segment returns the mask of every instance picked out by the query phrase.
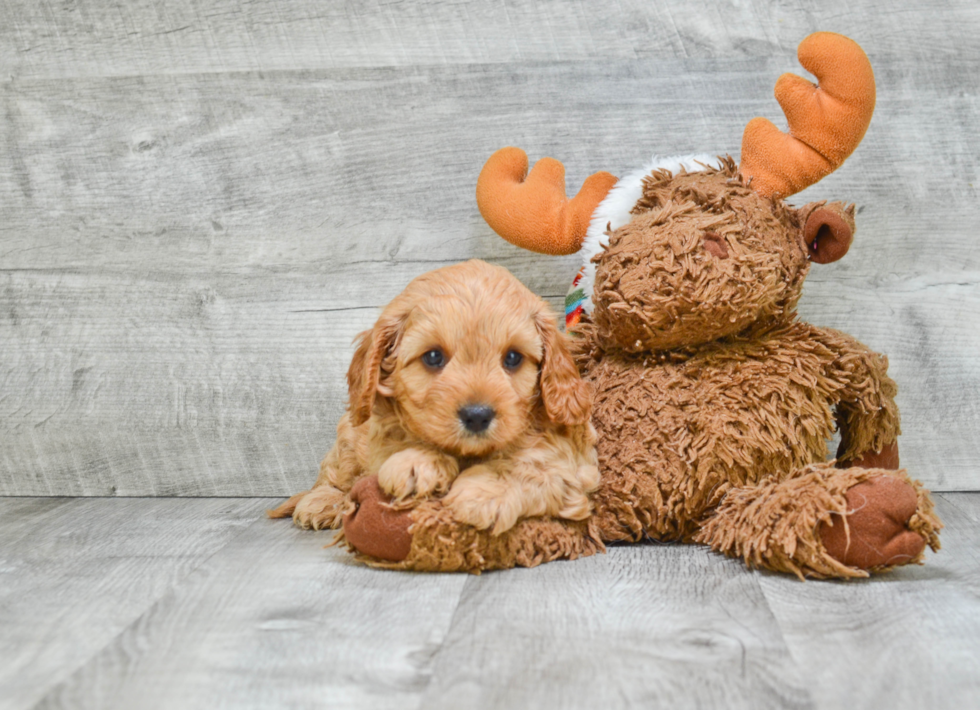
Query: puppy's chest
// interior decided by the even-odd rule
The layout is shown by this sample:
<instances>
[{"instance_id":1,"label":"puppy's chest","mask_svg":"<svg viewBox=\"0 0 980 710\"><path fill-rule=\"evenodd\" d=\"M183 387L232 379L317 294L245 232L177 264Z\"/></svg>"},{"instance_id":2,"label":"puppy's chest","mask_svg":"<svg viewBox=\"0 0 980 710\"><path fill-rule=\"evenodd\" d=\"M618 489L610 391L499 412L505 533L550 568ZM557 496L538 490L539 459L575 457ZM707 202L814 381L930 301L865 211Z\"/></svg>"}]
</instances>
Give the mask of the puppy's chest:
<instances>
[{"instance_id":1,"label":"puppy's chest","mask_svg":"<svg viewBox=\"0 0 980 710\"><path fill-rule=\"evenodd\" d=\"M457 457L458 469L461 472L471 467L485 462L488 459L485 457Z\"/></svg>"}]
</instances>

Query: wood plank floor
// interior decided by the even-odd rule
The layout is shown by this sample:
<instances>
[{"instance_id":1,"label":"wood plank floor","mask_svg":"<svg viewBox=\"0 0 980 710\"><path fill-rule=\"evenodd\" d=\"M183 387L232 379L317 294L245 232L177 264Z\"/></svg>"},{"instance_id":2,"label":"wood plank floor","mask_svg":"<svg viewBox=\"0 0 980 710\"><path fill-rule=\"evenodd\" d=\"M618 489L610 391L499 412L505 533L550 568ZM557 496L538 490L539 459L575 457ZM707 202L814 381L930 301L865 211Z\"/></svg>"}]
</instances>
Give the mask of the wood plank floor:
<instances>
[{"instance_id":1,"label":"wood plank floor","mask_svg":"<svg viewBox=\"0 0 980 710\"><path fill-rule=\"evenodd\" d=\"M945 523L942 551L922 565L864 581L803 583L780 575L755 572L697 546L658 545L617 547L595 558L477 576L409 574L366 569L337 549L323 547L332 534L306 532L260 515L271 499L74 499L0 498L0 706L7 708L498 708L840 708L975 708L980 691L980 493L943 493L936 500Z\"/></svg>"}]
</instances>

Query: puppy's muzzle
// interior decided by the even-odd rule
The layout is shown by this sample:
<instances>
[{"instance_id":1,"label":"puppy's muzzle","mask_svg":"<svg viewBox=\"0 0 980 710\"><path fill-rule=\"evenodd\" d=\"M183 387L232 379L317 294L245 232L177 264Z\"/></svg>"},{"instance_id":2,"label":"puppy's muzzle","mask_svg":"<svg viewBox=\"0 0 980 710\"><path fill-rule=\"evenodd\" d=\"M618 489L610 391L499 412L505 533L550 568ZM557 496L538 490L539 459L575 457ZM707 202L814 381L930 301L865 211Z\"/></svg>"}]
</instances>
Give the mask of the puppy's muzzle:
<instances>
[{"instance_id":1,"label":"puppy's muzzle","mask_svg":"<svg viewBox=\"0 0 980 710\"><path fill-rule=\"evenodd\" d=\"M472 433L483 433L490 425L495 416L495 412L492 407L485 405L468 405L461 407L458 411L458 417L466 430Z\"/></svg>"}]
</instances>

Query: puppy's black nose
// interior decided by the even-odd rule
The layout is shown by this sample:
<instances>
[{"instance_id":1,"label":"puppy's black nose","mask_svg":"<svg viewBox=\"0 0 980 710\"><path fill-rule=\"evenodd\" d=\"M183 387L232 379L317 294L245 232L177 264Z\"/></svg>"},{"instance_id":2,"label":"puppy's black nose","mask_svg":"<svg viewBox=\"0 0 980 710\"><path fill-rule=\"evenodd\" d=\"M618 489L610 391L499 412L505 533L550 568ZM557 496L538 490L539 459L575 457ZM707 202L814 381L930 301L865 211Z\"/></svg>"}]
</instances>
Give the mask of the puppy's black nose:
<instances>
[{"instance_id":1,"label":"puppy's black nose","mask_svg":"<svg viewBox=\"0 0 980 710\"><path fill-rule=\"evenodd\" d=\"M468 431L475 433L479 433L485 431L489 426L495 416L495 412L490 406L484 405L468 405L461 407L458 411L458 417Z\"/></svg>"}]
</instances>

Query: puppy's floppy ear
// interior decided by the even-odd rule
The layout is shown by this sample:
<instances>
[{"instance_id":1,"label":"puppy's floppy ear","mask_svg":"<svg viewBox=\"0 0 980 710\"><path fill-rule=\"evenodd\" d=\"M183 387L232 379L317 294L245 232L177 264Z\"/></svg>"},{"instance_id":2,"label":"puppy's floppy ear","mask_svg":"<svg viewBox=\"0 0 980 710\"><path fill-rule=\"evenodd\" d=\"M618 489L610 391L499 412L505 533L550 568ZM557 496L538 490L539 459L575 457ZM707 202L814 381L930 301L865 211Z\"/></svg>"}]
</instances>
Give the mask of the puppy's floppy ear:
<instances>
[{"instance_id":1,"label":"puppy's floppy ear","mask_svg":"<svg viewBox=\"0 0 980 710\"><path fill-rule=\"evenodd\" d=\"M591 414L592 398L591 388L581 377L570 354L563 335L557 329L554 317L548 311L542 311L536 314L535 323L543 342L544 351L540 369L540 381L541 399L550 420L558 424L571 425L580 425L588 422Z\"/></svg>"},{"instance_id":2,"label":"puppy's floppy ear","mask_svg":"<svg viewBox=\"0 0 980 710\"><path fill-rule=\"evenodd\" d=\"M347 374L349 393L349 407L352 425L358 426L367 421L371 416L376 395L379 389L383 361L396 344L404 322L403 318L387 318L383 315L371 330L360 333L355 339L356 349Z\"/></svg>"}]
</instances>

